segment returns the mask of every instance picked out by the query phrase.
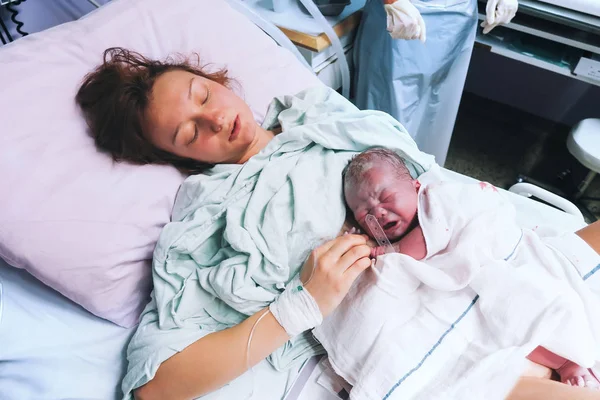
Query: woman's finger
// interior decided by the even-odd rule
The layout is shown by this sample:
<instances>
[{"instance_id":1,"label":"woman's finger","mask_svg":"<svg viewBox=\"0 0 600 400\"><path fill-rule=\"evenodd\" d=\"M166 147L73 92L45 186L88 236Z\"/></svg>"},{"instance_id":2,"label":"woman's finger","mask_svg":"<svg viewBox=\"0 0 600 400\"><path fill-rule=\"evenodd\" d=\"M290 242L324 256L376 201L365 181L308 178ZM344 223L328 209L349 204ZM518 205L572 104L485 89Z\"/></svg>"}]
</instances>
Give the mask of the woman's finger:
<instances>
[{"instance_id":1,"label":"woman's finger","mask_svg":"<svg viewBox=\"0 0 600 400\"><path fill-rule=\"evenodd\" d=\"M359 275L372 265L372 259L365 257L358 260L348 268L345 272L343 276L346 284L348 288L349 288Z\"/></svg>"},{"instance_id":2,"label":"woman's finger","mask_svg":"<svg viewBox=\"0 0 600 400\"><path fill-rule=\"evenodd\" d=\"M337 255L341 249L354 246L353 244L361 241L360 236L349 234L347 235L339 236L336 238L328 241L312 251L301 272L301 278L302 282L307 282L313 274L317 264L321 265L321 268L329 269L331 267L335 267L341 255ZM333 250L334 246L338 246L337 250Z\"/></svg>"},{"instance_id":3,"label":"woman's finger","mask_svg":"<svg viewBox=\"0 0 600 400\"><path fill-rule=\"evenodd\" d=\"M346 234L347 232L342 235L337 237L322 244L314 249L311 254L314 256L320 257L328 252L336 243L340 238L345 237L350 235L351 234Z\"/></svg>"},{"instance_id":4,"label":"woman's finger","mask_svg":"<svg viewBox=\"0 0 600 400\"><path fill-rule=\"evenodd\" d=\"M366 240L364 236L358 235L351 234L347 235L338 237L332 241L331 246L324 252L319 254L320 257L327 257L331 259L331 261L335 262L341 258L347 251L356 246L365 244Z\"/></svg>"},{"instance_id":5,"label":"woman's finger","mask_svg":"<svg viewBox=\"0 0 600 400\"><path fill-rule=\"evenodd\" d=\"M343 273L349 268L358 260L365 257L370 257L371 253L371 249L367 244L355 246L348 250L338 261L336 266L340 273Z\"/></svg>"}]
</instances>

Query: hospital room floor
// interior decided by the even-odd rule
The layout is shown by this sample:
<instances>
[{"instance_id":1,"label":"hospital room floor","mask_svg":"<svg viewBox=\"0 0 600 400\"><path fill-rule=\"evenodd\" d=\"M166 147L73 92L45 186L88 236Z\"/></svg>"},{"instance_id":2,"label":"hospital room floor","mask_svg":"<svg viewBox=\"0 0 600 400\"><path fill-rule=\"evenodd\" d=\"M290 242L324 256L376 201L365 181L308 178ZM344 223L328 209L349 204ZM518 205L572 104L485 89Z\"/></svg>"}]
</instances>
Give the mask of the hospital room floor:
<instances>
[{"instance_id":1,"label":"hospital room floor","mask_svg":"<svg viewBox=\"0 0 600 400\"><path fill-rule=\"evenodd\" d=\"M465 93L461 103L445 167L506 189L517 182L517 177L521 174L567 193L571 193L587 172L570 154L565 146L570 127L547 120L511 107L485 99L469 93ZM586 192L587 196L600 197L600 177L594 180ZM600 219L600 202L589 201L585 203L596 217Z\"/></svg>"}]
</instances>

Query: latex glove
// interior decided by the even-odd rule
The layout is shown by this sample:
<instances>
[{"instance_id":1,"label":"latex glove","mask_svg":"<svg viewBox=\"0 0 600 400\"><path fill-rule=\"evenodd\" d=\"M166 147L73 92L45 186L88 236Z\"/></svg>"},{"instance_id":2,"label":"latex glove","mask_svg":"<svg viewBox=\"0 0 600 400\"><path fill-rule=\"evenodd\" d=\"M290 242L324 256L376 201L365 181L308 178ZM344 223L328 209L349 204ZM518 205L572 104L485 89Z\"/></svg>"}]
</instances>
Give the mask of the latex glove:
<instances>
[{"instance_id":1,"label":"latex glove","mask_svg":"<svg viewBox=\"0 0 600 400\"><path fill-rule=\"evenodd\" d=\"M387 30L393 39L402 39L411 40L418 39L424 43L426 39L426 28L424 20L415 6L408 0L397 0L390 4L385 4L384 6L387 16Z\"/></svg>"},{"instance_id":2,"label":"latex glove","mask_svg":"<svg viewBox=\"0 0 600 400\"><path fill-rule=\"evenodd\" d=\"M481 23L481 27L483 27L483 33L486 34L488 33L497 26L501 24L508 24L514 17L518 9L518 0L488 0L486 8L486 19Z\"/></svg>"}]
</instances>

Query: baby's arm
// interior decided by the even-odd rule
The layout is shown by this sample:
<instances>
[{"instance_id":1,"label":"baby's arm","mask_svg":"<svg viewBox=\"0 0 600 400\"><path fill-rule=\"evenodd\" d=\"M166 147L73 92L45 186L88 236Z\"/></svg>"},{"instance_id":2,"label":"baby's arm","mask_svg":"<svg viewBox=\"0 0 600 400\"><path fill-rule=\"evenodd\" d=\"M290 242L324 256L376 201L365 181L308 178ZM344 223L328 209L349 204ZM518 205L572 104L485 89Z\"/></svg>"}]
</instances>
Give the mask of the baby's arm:
<instances>
[{"instance_id":1,"label":"baby's arm","mask_svg":"<svg viewBox=\"0 0 600 400\"><path fill-rule=\"evenodd\" d=\"M425 239L421 227L418 225L410 231L398 241L392 244L396 252L405 254L417 260L425 259L427 252ZM373 258L386 253L386 247L380 246L372 249L371 256Z\"/></svg>"}]
</instances>

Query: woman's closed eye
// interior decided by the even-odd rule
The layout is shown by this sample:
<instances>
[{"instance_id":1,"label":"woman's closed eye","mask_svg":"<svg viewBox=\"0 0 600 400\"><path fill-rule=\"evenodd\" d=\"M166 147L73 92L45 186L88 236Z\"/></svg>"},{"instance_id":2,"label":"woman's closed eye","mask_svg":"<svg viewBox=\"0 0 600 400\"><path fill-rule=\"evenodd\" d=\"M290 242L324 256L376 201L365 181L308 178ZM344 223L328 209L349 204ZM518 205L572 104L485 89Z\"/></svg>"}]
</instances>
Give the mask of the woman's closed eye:
<instances>
[{"instance_id":1,"label":"woman's closed eye","mask_svg":"<svg viewBox=\"0 0 600 400\"><path fill-rule=\"evenodd\" d=\"M210 94L210 89L207 85L206 90L206 96L202 104L204 105L205 104L209 101L210 96L211 92Z\"/></svg>"},{"instance_id":2,"label":"woman's closed eye","mask_svg":"<svg viewBox=\"0 0 600 400\"><path fill-rule=\"evenodd\" d=\"M188 146L192 144L197 140L198 136L198 127L195 123L194 125L194 134L191 140L188 142Z\"/></svg>"}]
</instances>

